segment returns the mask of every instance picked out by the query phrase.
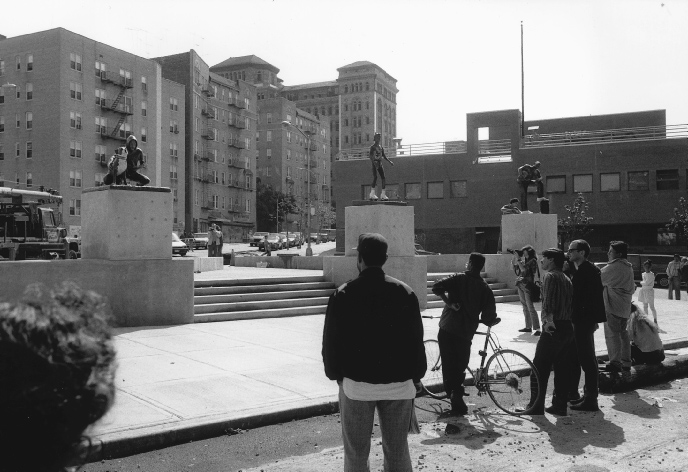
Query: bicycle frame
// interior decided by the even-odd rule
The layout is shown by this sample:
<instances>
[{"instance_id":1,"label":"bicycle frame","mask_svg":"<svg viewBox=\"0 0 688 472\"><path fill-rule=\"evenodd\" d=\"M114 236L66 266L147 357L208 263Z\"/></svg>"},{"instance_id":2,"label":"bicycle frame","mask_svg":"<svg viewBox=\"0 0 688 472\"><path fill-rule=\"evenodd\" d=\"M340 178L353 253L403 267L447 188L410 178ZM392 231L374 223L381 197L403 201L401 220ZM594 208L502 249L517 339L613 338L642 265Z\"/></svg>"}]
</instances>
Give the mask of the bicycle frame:
<instances>
[{"instance_id":1,"label":"bicycle frame","mask_svg":"<svg viewBox=\"0 0 688 472\"><path fill-rule=\"evenodd\" d=\"M485 341L483 349L478 351L481 358L480 366L474 370L468 366L466 369L470 371L474 378L474 385L478 391L478 395L481 396L487 393L486 389L487 381L484 375L485 362L488 355L487 349L490 348L493 353L501 351L502 349L497 339L493 338L490 325L485 332L476 331L475 334L485 336Z\"/></svg>"}]
</instances>

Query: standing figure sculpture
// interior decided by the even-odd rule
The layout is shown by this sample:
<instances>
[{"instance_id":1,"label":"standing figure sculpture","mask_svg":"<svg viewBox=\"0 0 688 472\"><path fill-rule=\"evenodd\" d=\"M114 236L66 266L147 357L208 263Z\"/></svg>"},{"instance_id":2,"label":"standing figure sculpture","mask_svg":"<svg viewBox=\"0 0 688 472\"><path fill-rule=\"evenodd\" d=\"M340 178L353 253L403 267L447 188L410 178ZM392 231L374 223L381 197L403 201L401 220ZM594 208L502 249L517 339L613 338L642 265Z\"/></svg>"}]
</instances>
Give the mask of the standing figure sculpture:
<instances>
[{"instance_id":1,"label":"standing figure sculpture","mask_svg":"<svg viewBox=\"0 0 688 472\"><path fill-rule=\"evenodd\" d=\"M383 148L380 143L381 137L381 133L375 133L374 138L374 144L370 147L369 158L371 161L372 166L373 178L369 200L379 200L375 192L377 181L378 172L381 179L381 190L380 199L384 201L388 200L385 190L386 185L384 169L382 165L382 160L383 158L394 167L394 163L388 159Z\"/></svg>"},{"instance_id":2,"label":"standing figure sculpture","mask_svg":"<svg viewBox=\"0 0 688 472\"><path fill-rule=\"evenodd\" d=\"M528 189L530 185L536 185L537 191L537 201L540 202L541 213L549 213L548 203L548 199L544 198L544 187L540 170L541 163L537 161L532 165L526 164L518 168L518 175L517 179L521 192L521 197L520 201L522 211L528 211L528 202L527 198L528 194ZM546 211L541 211L546 207Z\"/></svg>"}]
</instances>

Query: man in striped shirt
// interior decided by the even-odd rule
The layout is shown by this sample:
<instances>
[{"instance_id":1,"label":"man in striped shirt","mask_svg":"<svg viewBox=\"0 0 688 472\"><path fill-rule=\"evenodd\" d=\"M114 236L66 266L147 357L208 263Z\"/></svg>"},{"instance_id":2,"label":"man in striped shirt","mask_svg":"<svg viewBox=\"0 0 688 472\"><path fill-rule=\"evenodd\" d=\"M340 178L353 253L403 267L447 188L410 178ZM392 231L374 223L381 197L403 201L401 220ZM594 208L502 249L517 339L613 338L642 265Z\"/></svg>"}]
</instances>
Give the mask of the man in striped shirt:
<instances>
[{"instance_id":1,"label":"man in striped shirt","mask_svg":"<svg viewBox=\"0 0 688 472\"><path fill-rule=\"evenodd\" d=\"M565 255L563 251L557 248L551 248L542 252L541 268L548 273L543 277L541 318L542 324L542 334L538 342L533 362L540 376L540 387L546 389L552 367L554 368L554 393L551 406L544 409L544 394L533 414L544 414L545 411L555 415L566 416L570 375L569 361L570 351L573 347L572 303L573 289L572 283L562 270L565 259Z\"/></svg>"}]
</instances>

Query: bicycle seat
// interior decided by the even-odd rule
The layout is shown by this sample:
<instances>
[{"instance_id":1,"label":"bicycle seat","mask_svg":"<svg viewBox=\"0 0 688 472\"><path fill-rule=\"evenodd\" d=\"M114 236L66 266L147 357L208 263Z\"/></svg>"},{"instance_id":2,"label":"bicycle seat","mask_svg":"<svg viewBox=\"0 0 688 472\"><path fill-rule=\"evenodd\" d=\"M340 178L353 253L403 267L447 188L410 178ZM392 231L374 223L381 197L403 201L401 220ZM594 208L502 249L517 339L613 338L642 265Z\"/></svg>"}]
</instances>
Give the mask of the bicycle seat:
<instances>
[{"instance_id":1,"label":"bicycle seat","mask_svg":"<svg viewBox=\"0 0 688 472\"><path fill-rule=\"evenodd\" d=\"M489 324L483 321L480 321L484 324L485 324L490 327L493 327L501 322L501 318L497 317L490 323Z\"/></svg>"}]
</instances>

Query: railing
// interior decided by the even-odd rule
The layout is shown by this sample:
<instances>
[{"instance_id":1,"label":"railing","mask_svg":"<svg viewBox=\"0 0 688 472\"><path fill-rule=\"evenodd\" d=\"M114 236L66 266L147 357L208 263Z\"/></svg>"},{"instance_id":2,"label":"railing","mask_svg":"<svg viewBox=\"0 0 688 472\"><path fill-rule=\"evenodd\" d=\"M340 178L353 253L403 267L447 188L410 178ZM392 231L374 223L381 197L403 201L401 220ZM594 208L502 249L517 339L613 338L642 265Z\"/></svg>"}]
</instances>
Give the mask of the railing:
<instances>
[{"instance_id":1,"label":"railing","mask_svg":"<svg viewBox=\"0 0 688 472\"><path fill-rule=\"evenodd\" d=\"M227 140L227 142L228 146L233 147L239 149L244 149L244 144L240 140L236 138L232 139L231 138Z\"/></svg>"},{"instance_id":2,"label":"railing","mask_svg":"<svg viewBox=\"0 0 688 472\"><path fill-rule=\"evenodd\" d=\"M215 138L215 130L212 128L207 128L202 130L201 134L203 138L210 140L214 140Z\"/></svg>"},{"instance_id":3,"label":"railing","mask_svg":"<svg viewBox=\"0 0 688 472\"><path fill-rule=\"evenodd\" d=\"M215 119L215 112L213 108L209 106L205 106L207 107L203 107L201 110L202 115Z\"/></svg>"},{"instance_id":4,"label":"railing","mask_svg":"<svg viewBox=\"0 0 688 472\"><path fill-rule=\"evenodd\" d=\"M524 136L524 148L578 145L596 143L621 142L665 139L688 138L688 124L673 125L602 130L582 131L571 131L559 133L541 134L535 133Z\"/></svg>"},{"instance_id":5,"label":"railing","mask_svg":"<svg viewBox=\"0 0 688 472\"><path fill-rule=\"evenodd\" d=\"M123 103L117 103L116 105L114 100L105 99L101 99L100 104L101 108L115 112L129 115L133 115L132 107Z\"/></svg>"},{"instance_id":6,"label":"railing","mask_svg":"<svg viewBox=\"0 0 688 472\"><path fill-rule=\"evenodd\" d=\"M483 155L511 154L511 140L507 139L503 139L499 140L485 140L479 141L478 154Z\"/></svg>"},{"instance_id":7,"label":"railing","mask_svg":"<svg viewBox=\"0 0 688 472\"><path fill-rule=\"evenodd\" d=\"M398 148L390 148L385 150L388 157L402 157L416 155L464 153L467 152L467 146L465 141L456 141L454 142L445 142L403 145ZM337 160L344 160L369 159L369 147L362 148L344 149L337 154Z\"/></svg>"}]
</instances>

